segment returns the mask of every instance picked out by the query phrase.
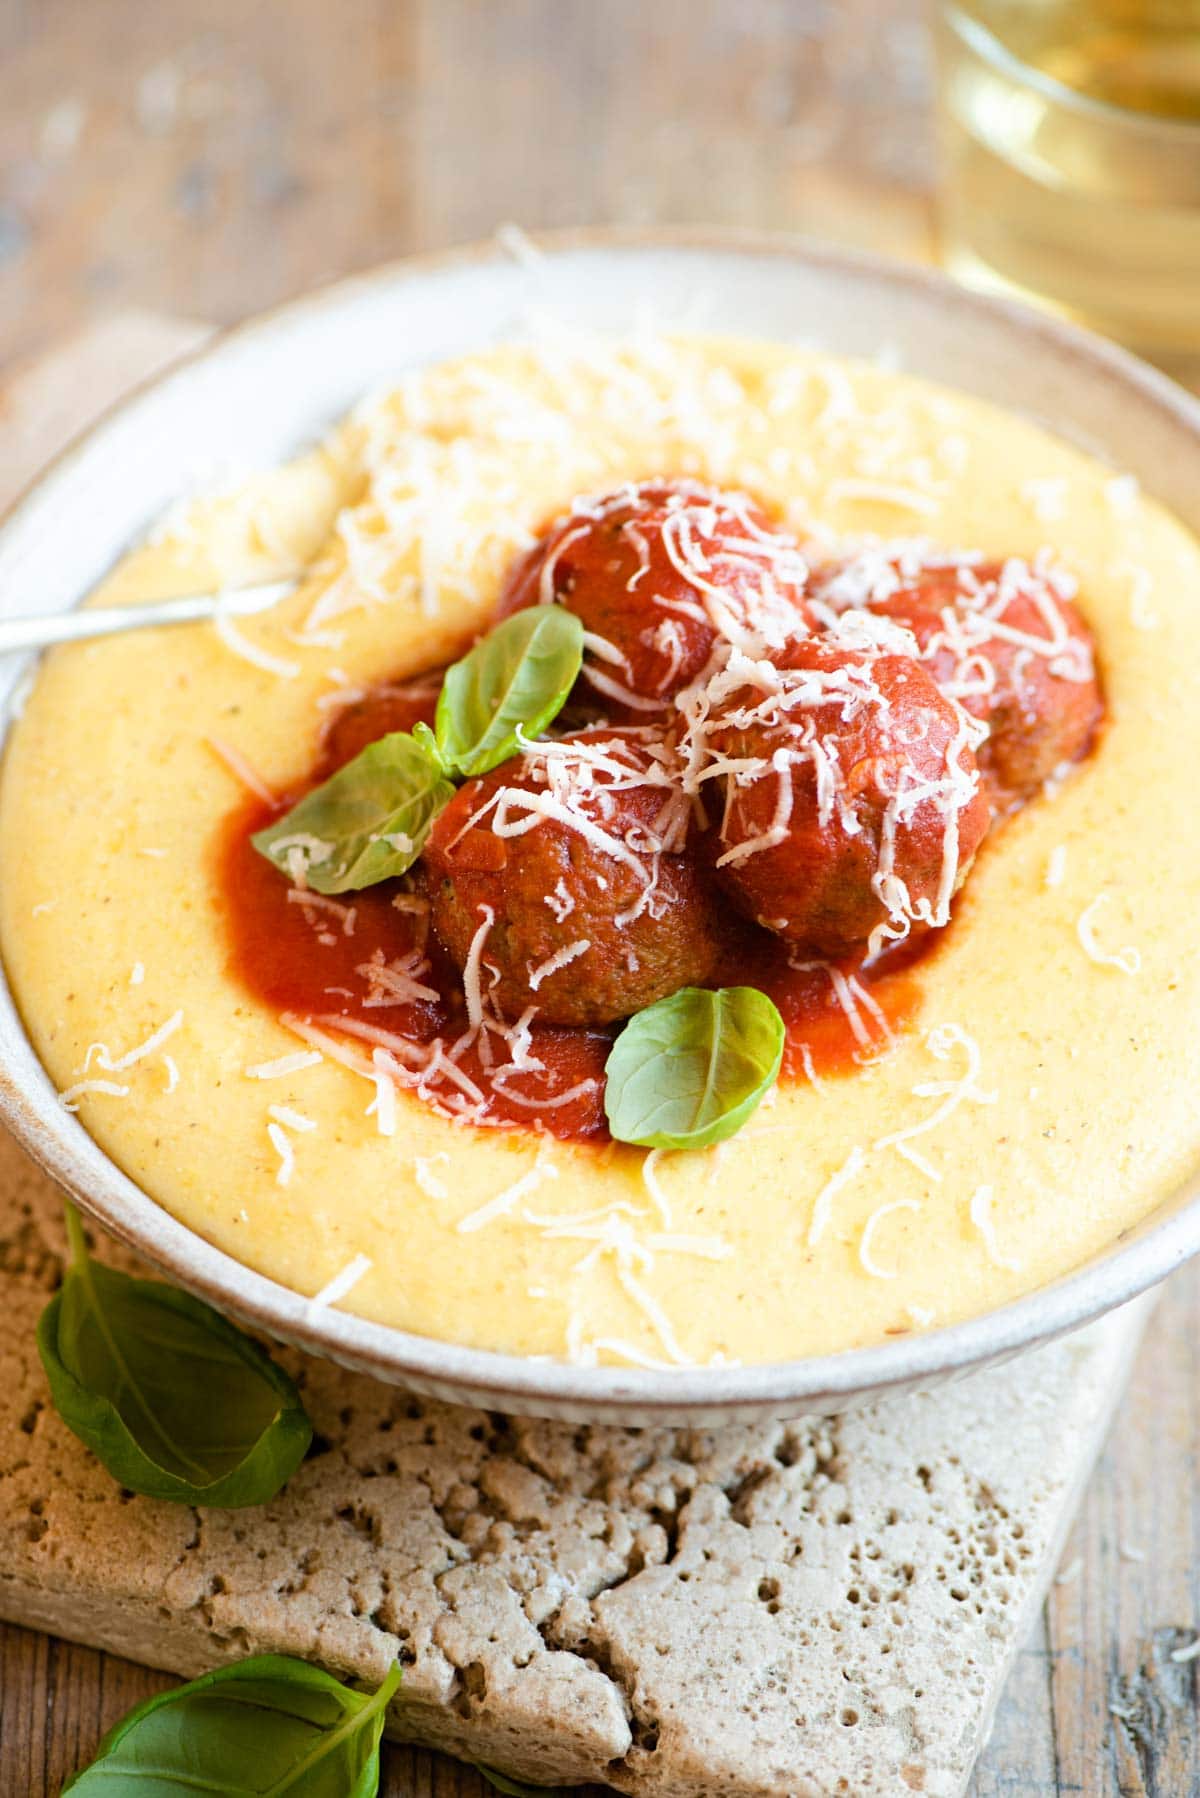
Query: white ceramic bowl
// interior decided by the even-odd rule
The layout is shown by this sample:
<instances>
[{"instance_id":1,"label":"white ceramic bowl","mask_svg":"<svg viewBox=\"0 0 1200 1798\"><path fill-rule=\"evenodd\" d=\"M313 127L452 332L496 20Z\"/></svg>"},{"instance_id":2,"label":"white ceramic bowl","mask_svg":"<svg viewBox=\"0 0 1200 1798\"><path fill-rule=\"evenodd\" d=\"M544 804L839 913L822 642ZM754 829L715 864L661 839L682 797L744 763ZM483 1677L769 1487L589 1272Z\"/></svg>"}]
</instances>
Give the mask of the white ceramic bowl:
<instances>
[{"instance_id":1,"label":"white ceramic bowl","mask_svg":"<svg viewBox=\"0 0 1200 1798\"><path fill-rule=\"evenodd\" d=\"M487 246L398 264L326 290L233 331L128 399L55 462L0 527L0 612L67 609L203 470L230 458L259 465L280 460L320 433L363 394L408 368L519 334L531 301L598 328L621 328L649 306L658 318L753 336L798 340L869 358L886 346L906 368L1022 411L1128 471L1200 533L1200 405L1161 376L1103 342L1020 308L961 290L935 274L782 238L730 234L586 233L550 238L536 267ZM0 1119L87 1211L169 1277L256 1328L425 1394L535 1414L620 1423L708 1422L843 1408L862 1399L935 1382L1074 1328L1160 1280L1200 1247L1200 1177L1190 1182L1134 1232L1069 1276L1014 1303L950 1328L841 1354L768 1365L672 1372L575 1367L468 1349L369 1323L341 1310L309 1311L304 1298L249 1270L173 1219L114 1165L62 1106L29 1043L6 986L0 983ZM0 708L23 671L0 663Z\"/></svg>"}]
</instances>

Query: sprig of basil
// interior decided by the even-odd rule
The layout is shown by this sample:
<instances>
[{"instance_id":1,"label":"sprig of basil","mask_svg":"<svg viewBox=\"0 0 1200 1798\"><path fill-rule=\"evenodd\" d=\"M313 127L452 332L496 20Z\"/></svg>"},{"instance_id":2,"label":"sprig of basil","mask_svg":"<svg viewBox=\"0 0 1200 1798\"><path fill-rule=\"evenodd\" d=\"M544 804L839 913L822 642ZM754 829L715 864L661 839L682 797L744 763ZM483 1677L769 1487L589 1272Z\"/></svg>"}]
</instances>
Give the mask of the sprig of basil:
<instances>
[{"instance_id":1,"label":"sprig of basil","mask_svg":"<svg viewBox=\"0 0 1200 1798\"><path fill-rule=\"evenodd\" d=\"M373 743L279 819L253 836L254 847L290 878L299 864L307 885L327 896L355 890L404 873L420 856L432 824L455 791L451 780L485 773L518 752L521 737L536 738L562 709L582 665L583 628L579 618L559 607L536 607L517 613L498 626L447 671L437 705L435 732L422 723L411 733L395 732Z\"/></svg>"},{"instance_id":2,"label":"sprig of basil","mask_svg":"<svg viewBox=\"0 0 1200 1798\"><path fill-rule=\"evenodd\" d=\"M467 655L447 670L436 711L436 741L445 766L466 778L486 773L514 755L519 747L518 731L527 738L537 737L560 712L579 673L583 656L583 627L578 617L558 606L538 605L513 614L479 641Z\"/></svg>"},{"instance_id":3,"label":"sprig of basil","mask_svg":"<svg viewBox=\"0 0 1200 1798\"><path fill-rule=\"evenodd\" d=\"M38 1347L56 1408L65 1423L122 1485L145 1496L202 1506L240 1507L265 1503L280 1490L304 1457L313 1432L294 1383L254 1342L204 1303L163 1283L134 1278L90 1260L77 1211L68 1204L67 1222L72 1258L61 1288L42 1313L37 1332Z\"/></svg>"},{"instance_id":4,"label":"sprig of basil","mask_svg":"<svg viewBox=\"0 0 1200 1798\"><path fill-rule=\"evenodd\" d=\"M498 1792L509 1798L555 1798L550 1788L544 1788L518 1782L491 1768L479 1763L472 1763L484 1779Z\"/></svg>"},{"instance_id":5,"label":"sprig of basil","mask_svg":"<svg viewBox=\"0 0 1200 1798\"><path fill-rule=\"evenodd\" d=\"M779 1075L784 1045L784 1024L777 1007L764 993L747 986L714 990L685 987L632 1017L615 1042L606 1065L605 1110L614 1139L651 1148L694 1149L727 1139L745 1123Z\"/></svg>"},{"instance_id":6,"label":"sprig of basil","mask_svg":"<svg viewBox=\"0 0 1200 1798\"><path fill-rule=\"evenodd\" d=\"M320 1669L289 1657L267 1654L222 1667L183 1686L155 1696L134 1708L104 1737L94 1761L63 1788L79 1798L100 1798L136 1790L140 1798L286 1798L374 1798L378 1790L380 1745L387 1704L400 1685L401 1669L396 1663L374 1695L355 1691Z\"/></svg>"},{"instance_id":7,"label":"sprig of basil","mask_svg":"<svg viewBox=\"0 0 1200 1798\"><path fill-rule=\"evenodd\" d=\"M371 743L328 780L307 794L279 820L252 836L254 847L290 877L294 853L298 850L306 884L322 894L336 894L364 887L404 873L419 856L434 819L455 792L426 746L407 733L396 732Z\"/></svg>"}]
</instances>

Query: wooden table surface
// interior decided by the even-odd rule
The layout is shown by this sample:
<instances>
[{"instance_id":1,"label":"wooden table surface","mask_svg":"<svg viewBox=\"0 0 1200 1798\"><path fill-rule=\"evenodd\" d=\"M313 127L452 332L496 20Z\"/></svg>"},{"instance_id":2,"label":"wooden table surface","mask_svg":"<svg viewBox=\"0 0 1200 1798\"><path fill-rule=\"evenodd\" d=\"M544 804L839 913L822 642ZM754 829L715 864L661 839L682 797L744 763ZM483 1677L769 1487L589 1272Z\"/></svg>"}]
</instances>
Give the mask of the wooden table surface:
<instances>
[{"instance_id":1,"label":"wooden table surface","mask_svg":"<svg viewBox=\"0 0 1200 1798\"><path fill-rule=\"evenodd\" d=\"M534 227L596 222L712 222L792 229L923 257L932 253L930 76L919 0L310 0L0 0L0 372L104 314L135 305L222 322L386 257L485 235L506 218ZM1168 1287L1037 1633L1021 1658L976 1777L975 1798L1086 1793L1087 1798L1189 1798L1200 1792L1199 1661L1174 1663L1169 1651L1200 1624L1200 1276L1186 1272ZM102 1730L166 1678L98 1653L0 1625L0 1794L44 1798L89 1757ZM388 1798L481 1798L477 1776L420 1751L390 1749L383 1786Z\"/></svg>"}]
</instances>

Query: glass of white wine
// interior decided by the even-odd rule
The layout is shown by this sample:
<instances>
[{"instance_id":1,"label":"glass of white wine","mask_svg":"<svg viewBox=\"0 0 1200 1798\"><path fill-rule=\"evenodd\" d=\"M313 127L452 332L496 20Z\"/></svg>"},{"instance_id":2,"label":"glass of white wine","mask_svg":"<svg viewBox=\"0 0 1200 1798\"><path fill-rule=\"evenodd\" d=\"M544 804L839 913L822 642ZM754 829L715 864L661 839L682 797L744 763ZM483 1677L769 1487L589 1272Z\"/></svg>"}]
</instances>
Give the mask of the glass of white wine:
<instances>
[{"instance_id":1,"label":"glass of white wine","mask_svg":"<svg viewBox=\"0 0 1200 1798\"><path fill-rule=\"evenodd\" d=\"M941 206L943 257L950 271L968 283L1032 298L1116 338L1192 384L1200 384L1200 0L942 0L936 9L939 80L939 126L944 167Z\"/></svg>"}]
</instances>

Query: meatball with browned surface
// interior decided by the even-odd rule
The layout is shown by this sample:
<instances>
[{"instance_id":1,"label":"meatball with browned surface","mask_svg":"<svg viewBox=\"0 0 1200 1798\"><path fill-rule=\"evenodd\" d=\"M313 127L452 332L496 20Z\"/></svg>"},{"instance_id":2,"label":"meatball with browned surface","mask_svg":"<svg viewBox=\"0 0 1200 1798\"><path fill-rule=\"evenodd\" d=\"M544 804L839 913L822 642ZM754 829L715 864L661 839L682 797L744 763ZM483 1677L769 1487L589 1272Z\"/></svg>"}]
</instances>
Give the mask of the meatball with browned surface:
<instances>
[{"instance_id":1,"label":"meatball with browned surface","mask_svg":"<svg viewBox=\"0 0 1200 1798\"><path fill-rule=\"evenodd\" d=\"M836 611L854 605L901 624L915 635L923 663L941 690L990 727L988 736L976 754L994 808L1002 813L1035 796L1053 775L1088 752L1103 712L1091 633L1073 602L1074 582L1060 571L1014 558L1003 562L969 557L926 562L868 555L828 572L817 585L817 596Z\"/></svg>"},{"instance_id":2,"label":"meatball with browned surface","mask_svg":"<svg viewBox=\"0 0 1200 1798\"><path fill-rule=\"evenodd\" d=\"M433 675L405 682L382 684L350 700L332 713L322 737L320 767L323 776L335 772L380 738L394 732L410 732L419 721L433 725L443 674L439 671Z\"/></svg>"},{"instance_id":3,"label":"meatball with browned surface","mask_svg":"<svg viewBox=\"0 0 1200 1798\"><path fill-rule=\"evenodd\" d=\"M705 983L717 966L718 930L708 878L687 849L691 810L666 745L645 730L600 728L544 743L463 786L431 831L424 858L434 929L463 974L469 1004L490 995L504 1017L516 1018L532 1006L543 1020L570 1025L599 1025L623 1019L684 985Z\"/></svg>"},{"instance_id":4,"label":"meatball with browned surface","mask_svg":"<svg viewBox=\"0 0 1200 1798\"><path fill-rule=\"evenodd\" d=\"M656 480L624 486L609 495L577 500L516 567L500 600L500 616L536 603L561 603L579 616L589 637L581 687L610 716L639 722L662 713L676 694L701 675L718 640L743 640L750 633L772 648L807 629L804 593L807 568L794 537L774 524L748 495L684 480Z\"/></svg>"},{"instance_id":5,"label":"meatball with browned surface","mask_svg":"<svg viewBox=\"0 0 1200 1798\"><path fill-rule=\"evenodd\" d=\"M745 914L809 954L831 958L905 937L913 926L943 925L989 822L973 750L980 728L938 690L919 662L893 648L846 648L834 632L796 647L785 666L733 660L692 712L682 746L702 784L716 780L724 789L724 811L717 827L716 875ZM887 632L903 647L904 633Z\"/></svg>"}]
</instances>

